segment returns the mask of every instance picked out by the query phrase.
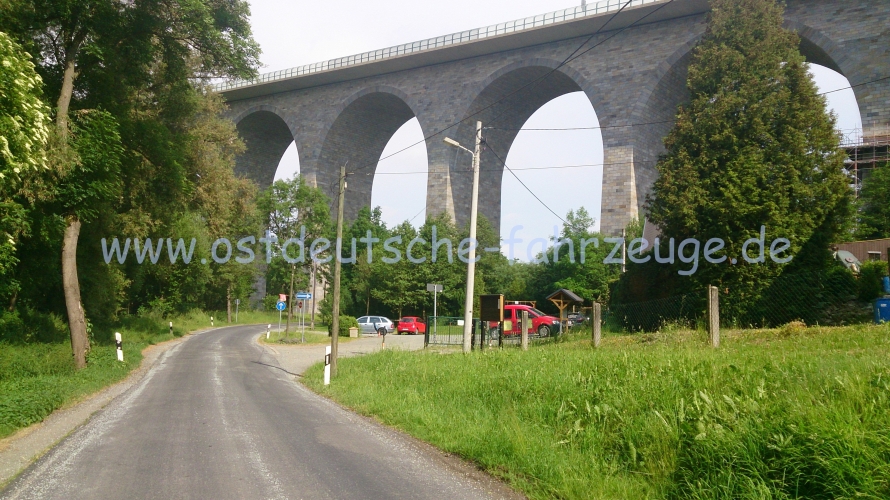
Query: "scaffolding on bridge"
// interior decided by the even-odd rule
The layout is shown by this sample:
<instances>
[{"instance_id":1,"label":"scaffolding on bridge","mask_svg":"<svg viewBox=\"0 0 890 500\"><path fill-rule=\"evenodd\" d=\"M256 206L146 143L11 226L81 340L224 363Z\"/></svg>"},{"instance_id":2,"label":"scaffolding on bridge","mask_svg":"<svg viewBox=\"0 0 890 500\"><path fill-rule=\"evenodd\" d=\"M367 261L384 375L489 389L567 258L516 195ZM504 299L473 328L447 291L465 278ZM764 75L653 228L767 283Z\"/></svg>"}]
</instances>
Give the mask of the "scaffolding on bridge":
<instances>
[{"instance_id":1,"label":"scaffolding on bridge","mask_svg":"<svg viewBox=\"0 0 890 500\"><path fill-rule=\"evenodd\" d=\"M877 132L866 135L860 128L842 132L841 147L845 149L848 156L845 162L845 170L852 180L852 185L856 196L858 199L863 180L873 171L886 165L890 160L890 132Z\"/></svg>"}]
</instances>

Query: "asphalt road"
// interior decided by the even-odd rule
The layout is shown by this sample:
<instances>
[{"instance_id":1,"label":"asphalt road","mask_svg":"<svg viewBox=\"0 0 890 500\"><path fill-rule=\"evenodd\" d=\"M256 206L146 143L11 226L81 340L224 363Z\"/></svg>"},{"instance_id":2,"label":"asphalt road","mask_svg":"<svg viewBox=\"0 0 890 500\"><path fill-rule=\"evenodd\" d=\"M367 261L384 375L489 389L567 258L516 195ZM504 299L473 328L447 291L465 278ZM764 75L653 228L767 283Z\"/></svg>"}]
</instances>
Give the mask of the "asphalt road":
<instances>
[{"instance_id":1,"label":"asphalt road","mask_svg":"<svg viewBox=\"0 0 890 500\"><path fill-rule=\"evenodd\" d=\"M344 410L293 381L293 375L282 369L270 354L254 342L260 327L233 327L196 334L168 351L142 379L24 472L0 494L0 498L116 499L155 498L239 499L268 498L342 499L411 498L447 499L516 497L511 491L468 466L407 437Z\"/></svg>"}]
</instances>

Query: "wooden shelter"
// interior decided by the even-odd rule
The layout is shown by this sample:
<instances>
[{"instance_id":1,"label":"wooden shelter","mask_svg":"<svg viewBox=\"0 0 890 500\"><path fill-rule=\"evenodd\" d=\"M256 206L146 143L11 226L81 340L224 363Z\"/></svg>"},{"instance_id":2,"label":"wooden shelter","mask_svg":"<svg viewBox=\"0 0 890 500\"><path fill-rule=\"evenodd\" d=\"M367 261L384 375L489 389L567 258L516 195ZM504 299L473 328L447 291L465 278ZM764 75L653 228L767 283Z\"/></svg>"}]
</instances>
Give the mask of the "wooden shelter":
<instances>
[{"instance_id":1,"label":"wooden shelter","mask_svg":"<svg viewBox=\"0 0 890 500\"><path fill-rule=\"evenodd\" d=\"M584 303L583 299L569 290L565 289L560 289L546 298L556 305L560 312L560 323L565 322L565 309L571 305L577 303Z\"/></svg>"}]
</instances>

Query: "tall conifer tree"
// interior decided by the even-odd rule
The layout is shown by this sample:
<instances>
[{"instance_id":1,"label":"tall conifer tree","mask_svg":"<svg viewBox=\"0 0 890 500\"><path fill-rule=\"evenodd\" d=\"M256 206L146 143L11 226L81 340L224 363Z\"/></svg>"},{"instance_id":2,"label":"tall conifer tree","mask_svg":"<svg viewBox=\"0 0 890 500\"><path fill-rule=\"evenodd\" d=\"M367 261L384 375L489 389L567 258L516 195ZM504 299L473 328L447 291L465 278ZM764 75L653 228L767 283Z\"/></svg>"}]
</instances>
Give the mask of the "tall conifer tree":
<instances>
[{"instance_id":1,"label":"tall conifer tree","mask_svg":"<svg viewBox=\"0 0 890 500\"><path fill-rule=\"evenodd\" d=\"M793 255L792 267L819 268L827 262L830 243L836 238L850 212L850 183L842 171L844 159L835 127L835 117L826 111L826 99L819 94L799 48L799 36L783 28L783 9L773 0L713 0L708 29L692 56L688 79L691 101L679 110L676 124L665 141L667 151L656 166L660 175L647 202L650 220L659 225L666 237L700 239L720 238L727 244L723 254L736 259L738 264L706 265L683 283L691 290L710 284L754 292L786 269L769 258L769 244L775 238L788 238L792 247L781 256ZM766 263L752 264L742 259L742 245L750 238L759 236L761 225L766 227Z\"/></svg>"}]
</instances>

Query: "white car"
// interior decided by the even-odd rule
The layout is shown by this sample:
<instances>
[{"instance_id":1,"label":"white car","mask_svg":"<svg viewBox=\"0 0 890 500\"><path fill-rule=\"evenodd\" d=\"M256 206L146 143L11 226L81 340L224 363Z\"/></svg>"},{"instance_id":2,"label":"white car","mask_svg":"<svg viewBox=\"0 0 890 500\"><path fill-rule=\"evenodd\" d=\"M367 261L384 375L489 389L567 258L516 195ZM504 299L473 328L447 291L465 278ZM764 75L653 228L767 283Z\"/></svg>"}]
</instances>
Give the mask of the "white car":
<instances>
[{"instance_id":1,"label":"white car","mask_svg":"<svg viewBox=\"0 0 890 500\"><path fill-rule=\"evenodd\" d=\"M394 324L390 319L380 316L365 316L358 318L359 329L361 334L371 334L378 333L376 334L392 333L394 330Z\"/></svg>"}]
</instances>

